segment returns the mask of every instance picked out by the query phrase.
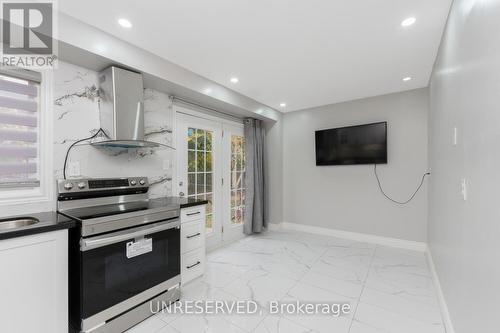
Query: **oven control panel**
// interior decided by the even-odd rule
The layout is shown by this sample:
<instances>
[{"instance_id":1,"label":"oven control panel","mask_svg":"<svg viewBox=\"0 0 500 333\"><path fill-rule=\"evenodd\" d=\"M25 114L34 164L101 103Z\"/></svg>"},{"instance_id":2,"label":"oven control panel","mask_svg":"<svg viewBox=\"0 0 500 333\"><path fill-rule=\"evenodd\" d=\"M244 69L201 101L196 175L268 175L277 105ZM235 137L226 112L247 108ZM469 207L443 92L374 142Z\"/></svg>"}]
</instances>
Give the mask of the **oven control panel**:
<instances>
[{"instance_id":1,"label":"oven control panel","mask_svg":"<svg viewBox=\"0 0 500 333\"><path fill-rule=\"evenodd\" d=\"M70 193L76 193L98 191L123 190L138 188L149 188L149 182L147 177L129 177L125 178L85 178L75 179L57 180L57 189L59 194Z\"/></svg>"}]
</instances>

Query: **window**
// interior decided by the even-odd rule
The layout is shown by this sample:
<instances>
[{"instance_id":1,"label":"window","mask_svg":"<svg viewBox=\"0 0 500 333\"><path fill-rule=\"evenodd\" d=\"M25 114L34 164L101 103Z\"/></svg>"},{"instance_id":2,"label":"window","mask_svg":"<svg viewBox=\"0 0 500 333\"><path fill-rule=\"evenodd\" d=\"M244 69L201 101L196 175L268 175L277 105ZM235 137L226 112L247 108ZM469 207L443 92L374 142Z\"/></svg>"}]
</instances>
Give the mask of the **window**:
<instances>
[{"instance_id":1,"label":"window","mask_svg":"<svg viewBox=\"0 0 500 333\"><path fill-rule=\"evenodd\" d=\"M213 171L213 153L212 149L213 135L213 131L193 128L188 128L188 197L195 197L199 199L208 201L206 209L206 232L210 234L213 230L213 189L212 185L214 176Z\"/></svg>"},{"instance_id":2,"label":"window","mask_svg":"<svg viewBox=\"0 0 500 333\"><path fill-rule=\"evenodd\" d=\"M40 87L41 77L39 73L23 70L1 70L0 75L0 190L28 188L40 188L40 126L41 122L40 111Z\"/></svg>"},{"instance_id":3,"label":"window","mask_svg":"<svg viewBox=\"0 0 500 333\"><path fill-rule=\"evenodd\" d=\"M245 145L244 137L237 135L231 135L231 224L240 224L244 222L245 206L245 153L244 149Z\"/></svg>"}]
</instances>

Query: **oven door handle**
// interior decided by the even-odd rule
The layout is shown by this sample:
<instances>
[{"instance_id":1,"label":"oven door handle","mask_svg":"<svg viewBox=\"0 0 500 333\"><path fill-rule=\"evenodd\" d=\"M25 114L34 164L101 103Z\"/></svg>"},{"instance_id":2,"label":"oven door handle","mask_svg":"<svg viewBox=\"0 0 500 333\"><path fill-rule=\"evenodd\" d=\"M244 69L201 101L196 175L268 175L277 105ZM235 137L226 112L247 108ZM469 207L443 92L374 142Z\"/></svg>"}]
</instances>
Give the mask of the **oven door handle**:
<instances>
[{"instance_id":1,"label":"oven door handle","mask_svg":"<svg viewBox=\"0 0 500 333\"><path fill-rule=\"evenodd\" d=\"M120 231L109 234L94 237L80 240L80 250L85 251L116 243L118 243L129 239L141 237L151 234L166 230L175 228L180 230L180 224L179 219L175 219L136 228L129 230Z\"/></svg>"}]
</instances>

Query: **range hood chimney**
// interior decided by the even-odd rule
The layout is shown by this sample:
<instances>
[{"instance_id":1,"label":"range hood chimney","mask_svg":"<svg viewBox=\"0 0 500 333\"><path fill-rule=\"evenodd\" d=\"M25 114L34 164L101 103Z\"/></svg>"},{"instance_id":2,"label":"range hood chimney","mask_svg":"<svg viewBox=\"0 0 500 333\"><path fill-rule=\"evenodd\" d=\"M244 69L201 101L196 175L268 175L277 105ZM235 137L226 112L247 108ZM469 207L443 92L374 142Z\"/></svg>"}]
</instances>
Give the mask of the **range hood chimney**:
<instances>
[{"instance_id":1,"label":"range hood chimney","mask_svg":"<svg viewBox=\"0 0 500 333\"><path fill-rule=\"evenodd\" d=\"M138 73L112 66L99 73L100 97L100 120L101 126L108 139L104 141L93 142L92 145L97 146L127 148L158 147L169 147L158 143L144 140L144 114L143 91L143 82L142 75Z\"/></svg>"}]
</instances>

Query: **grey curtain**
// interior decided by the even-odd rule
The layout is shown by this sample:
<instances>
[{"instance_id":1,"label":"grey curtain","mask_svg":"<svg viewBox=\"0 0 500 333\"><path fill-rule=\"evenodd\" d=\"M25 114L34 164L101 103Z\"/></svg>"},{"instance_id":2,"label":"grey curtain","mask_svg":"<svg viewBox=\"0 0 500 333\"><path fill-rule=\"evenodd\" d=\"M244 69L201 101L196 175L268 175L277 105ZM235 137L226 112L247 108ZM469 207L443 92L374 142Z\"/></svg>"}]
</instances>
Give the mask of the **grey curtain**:
<instances>
[{"instance_id":1,"label":"grey curtain","mask_svg":"<svg viewBox=\"0 0 500 333\"><path fill-rule=\"evenodd\" d=\"M245 182L246 191L245 202L246 206L245 211L244 234L261 233L267 226L267 222L265 219L265 200L264 187L265 183L264 174L264 156L265 132L263 124L261 120L253 119L249 118L244 120L244 130L246 146L245 149L246 167Z\"/></svg>"}]
</instances>

